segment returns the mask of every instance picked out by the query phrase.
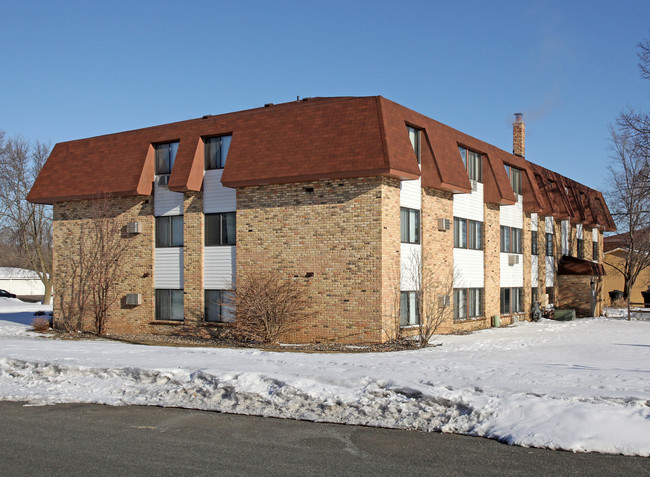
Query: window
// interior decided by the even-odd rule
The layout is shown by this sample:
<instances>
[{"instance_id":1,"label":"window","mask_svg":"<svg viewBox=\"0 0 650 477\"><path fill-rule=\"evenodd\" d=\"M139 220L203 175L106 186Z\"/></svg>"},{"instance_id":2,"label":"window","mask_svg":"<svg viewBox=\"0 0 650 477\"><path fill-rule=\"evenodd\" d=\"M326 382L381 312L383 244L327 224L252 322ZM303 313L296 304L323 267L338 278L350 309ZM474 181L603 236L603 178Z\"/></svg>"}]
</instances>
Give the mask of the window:
<instances>
[{"instance_id":1,"label":"window","mask_svg":"<svg viewBox=\"0 0 650 477\"><path fill-rule=\"evenodd\" d=\"M536 287L532 287L531 290L531 303L535 304L534 303L539 301L538 294L538 288Z\"/></svg>"},{"instance_id":2,"label":"window","mask_svg":"<svg viewBox=\"0 0 650 477\"><path fill-rule=\"evenodd\" d=\"M548 296L548 304L554 304L555 300L554 289L554 287L546 287L546 292Z\"/></svg>"},{"instance_id":3,"label":"window","mask_svg":"<svg viewBox=\"0 0 650 477\"><path fill-rule=\"evenodd\" d=\"M478 250L482 250L483 246L482 241L482 222L466 219L454 217L454 248L462 248Z\"/></svg>"},{"instance_id":4,"label":"window","mask_svg":"<svg viewBox=\"0 0 650 477\"><path fill-rule=\"evenodd\" d=\"M551 233L546 233L546 256L550 257L554 255L553 238L553 234Z\"/></svg>"},{"instance_id":5,"label":"window","mask_svg":"<svg viewBox=\"0 0 650 477\"><path fill-rule=\"evenodd\" d=\"M407 127L408 130L409 138L413 147L417 160L418 164L420 164L421 160L420 138L421 134L420 130L410 126Z\"/></svg>"},{"instance_id":6,"label":"window","mask_svg":"<svg viewBox=\"0 0 650 477\"><path fill-rule=\"evenodd\" d=\"M173 165L179 145L179 142L172 142L170 143L160 144L154 145L155 151L155 175L165 175L171 173Z\"/></svg>"},{"instance_id":7,"label":"window","mask_svg":"<svg viewBox=\"0 0 650 477\"><path fill-rule=\"evenodd\" d=\"M482 155L480 154L462 147L459 147L460 154L463 162L468 172L469 179L479 181L477 182L482 182Z\"/></svg>"},{"instance_id":8,"label":"window","mask_svg":"<svg viewBox=\"0 0 650 477\"><path fill-rule=\"evenodd\" d=\"M183 321L184 317L183 302L183 290L173 289L155 289L155 320L162 320Z\"/></svg>"},{"instance_id":9,"label":"window","mask_svg":"<svg viewBox=\"0 0 650 477\"><path fill-rule=\"evenodd\" d=\"M225 213L205 214L205 246L236 245L236 213L234 212Z\"/></svg>"},{"instance_id":10,"label":"window","mask_svg":"<svg viewBox=\"0 0 650 477\"><path fill-rule=\"evenodd\" d=\"M522 229L511 227L505 226L501 226L501 252L508 253L515 253L519 254L523 253L522 248Z\"/></svg>"},{"instance_id":11,"label":"window","mask_svg":"<svg viewBox=\"0 0 650 477\"><path fill-rule=\"evenodd\" d=\"M577 258L582 259L584 258L584 240L582 239L577 239Z\"/></svg>"},{"instance_id":12,"label":"window","mask_svg":"<svg viewBox=\"0 0 650 477\"><path fill-rule=\"evenodd\" d=\"M531 231L531 255L535 256L538 255L538 242L537 244L538 236L538 232L536 231Z\"/></svg>"},{"instance_id":13,"label":"window","mask_svg":"<svg viewBox=\"0 0 650 477\"><path fill-rule=\"evenodd\" d=\"M512 188L515 193L521 195L523 194L522 179L522 172L520 169L513 167L509 165L505 165L506 171L511 183Z\"/></svg>"},{"instance_id":14,"label":"window","mask_svg":"<svg viewBox=\"0 0 650 477\"><path fill-rule=\"evenodd\" d=\"M407 326L419 324L419 312L417 291L402 291L400 295L400 326Z\"/></svg>"},{"instance_id":15,"label":"window","mask_svg":"<svg viewBox=\"0 0 650 477\"><path fill-rule=\"evenodd\" d=\"M454 320L462 320L468 318L475 318L483 315L483 288L461 288L459 289L454 289Z\"/></svg>"},{"instance_id":16,"label":"window","mask_svg":"<svg viewBox=\"0 0 650 477\"><path fill-rule=\"evenodd\" d=\"M501 288L501 295L500 299L501 301L500 312L505 315L510 314L523 312L523 288Z\"/></svg>"},{"instance_id":17,"label":"window","mask_svg":"<svg viewBox=\"0 0 650 477\"><path fill-rule=\"evenodd\" d=\"M155 218L156 234L156 247L160 248L165 247L179 247L183 246L183 217L181 214L176 216L164 216Z\"/></svg>"},{"instance_id":18,"label":"window","mask_svg":"<svg viewBox=\"0 0 650 477\"><path fill-rule=\"evenodd\" d=\"M232 136L228 135L227 136L223 136L207 138L204 141L205 147L204 151L205 161L205 170L220 169L224 169L231 141Z\"/></svg>"},{"instance_id":19,"label":"window","mask_svg":"<svg viewBox=\"0 0 650 477\"><path fill-rule=\"evenodd\" d=\"M419 228L420 230L420 211L415 209L401 208L401 243L420 243Z\"/></svg>"},{"instance_id":20,"label":"window","mask_svg":"<svg viewBox=\"0 0 650 477\"><path fill-rule=\"evenodd\" d=\"M205 290L205 321L210 322L232 322L236 319L233 312L234 302L234 292L227 290Z\"/></svg>"},{"instance_id":21,"label":"window","mask_svg":"<svg viewBox=\"0 0 650 477\"><path fill-rule=\"evenodd\" d=\"M592 260L594 261L598 261L599 259L599 255L598 242L594 241L593 244L593 249Z\"/></svg>"}]
</instances>

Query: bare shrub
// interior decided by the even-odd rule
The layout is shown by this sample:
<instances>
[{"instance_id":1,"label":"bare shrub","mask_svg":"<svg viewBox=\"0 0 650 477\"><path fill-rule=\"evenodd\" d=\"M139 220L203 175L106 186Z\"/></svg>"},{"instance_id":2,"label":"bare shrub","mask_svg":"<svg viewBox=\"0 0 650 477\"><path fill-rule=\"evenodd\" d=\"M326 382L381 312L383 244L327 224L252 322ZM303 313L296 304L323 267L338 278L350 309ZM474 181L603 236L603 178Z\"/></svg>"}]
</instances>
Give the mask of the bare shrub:
<instances>
[{"instance_id":1,"label":"bare shrub","mask_svg":"<svg viewBox=\"0 0 650 477\"><path fill-rule=\"evenodd\" d=\"M238 274L234 298L236 310L236 319L233 324L234 332L241 338L274 343L278 342L286 335L300 330L311 313L309 312L310 300L307 286L296 279L285 278L277 271L255 271Z\"/></svg>"},{"instance_id":2,"label":"bare shrub","mask_svg":"<svg viewBox=\"0 0 650 477\"><path fill-rule=\"evenodd\" d=\"M34 331L39 332L44 332L50 329L50 322L48 319L42 318L37 318L32 321L31 325Z\"/></svg>"}]
</instances>

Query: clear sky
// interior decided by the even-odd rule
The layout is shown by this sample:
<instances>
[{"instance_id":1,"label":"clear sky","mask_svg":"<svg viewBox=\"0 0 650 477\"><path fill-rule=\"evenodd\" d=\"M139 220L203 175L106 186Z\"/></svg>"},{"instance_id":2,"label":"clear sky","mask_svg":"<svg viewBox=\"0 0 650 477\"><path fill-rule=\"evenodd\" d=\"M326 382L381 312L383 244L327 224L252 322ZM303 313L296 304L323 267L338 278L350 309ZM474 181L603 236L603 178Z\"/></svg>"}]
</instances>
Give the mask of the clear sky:
<instances>
[{"instance_id":1,"label":"clear sky","mask_svg":"<svg viewBox=\"0 0 650 477\"><path fill-rule=\"evenodd\" d=\"M33 140L59 142L244 109L311 96L383 96L508 151L512 149L512 124L514 112L523 112L527 127L527 159L595 188L605 188L608 157L608 126L625 106L650 110L650 82L640 79L636 44L650 36L650 0L588 1L337 1L314 2L260 1L55 1L0 0L0 129Z\"/></svg>"}]
</instances>

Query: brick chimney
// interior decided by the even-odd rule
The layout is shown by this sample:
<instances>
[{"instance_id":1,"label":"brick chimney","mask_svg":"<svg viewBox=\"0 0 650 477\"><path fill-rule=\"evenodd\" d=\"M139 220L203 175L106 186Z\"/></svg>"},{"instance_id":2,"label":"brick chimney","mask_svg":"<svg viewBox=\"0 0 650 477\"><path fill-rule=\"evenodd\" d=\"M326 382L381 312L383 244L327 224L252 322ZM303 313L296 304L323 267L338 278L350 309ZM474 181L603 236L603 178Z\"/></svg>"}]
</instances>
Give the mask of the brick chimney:
<instances>
[{"instance_id":1,"label":"brick chimney","mask_svg":"<svg viewBox=\"0 0 650 477\"><path fill-rule=\"evenodd\" d=\"M525 157L525 124L523 121L523 113L515 113L515 121L513 124L513 154L523 157Z\"/></svg>"}]
</instances>

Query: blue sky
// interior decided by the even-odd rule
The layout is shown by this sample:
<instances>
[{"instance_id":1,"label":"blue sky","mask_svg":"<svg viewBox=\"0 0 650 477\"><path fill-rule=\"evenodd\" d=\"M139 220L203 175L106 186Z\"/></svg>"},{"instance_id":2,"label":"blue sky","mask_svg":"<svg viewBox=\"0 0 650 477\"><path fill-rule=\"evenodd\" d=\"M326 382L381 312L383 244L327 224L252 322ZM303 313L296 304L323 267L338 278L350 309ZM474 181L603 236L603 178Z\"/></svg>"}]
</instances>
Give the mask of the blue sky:
<instances>
[{"instance_id":1,"label":"blue sky","mask_svg":"<svg viewBox=\"0 0 650 477\"><path fill-rule=\"evenodd\" d=\"M605 189L608 158L608 127L625 106L650 110L650 82L640 79L636 44L650 36L650 1L503 1L430 2L336 1L319 2L203 1L19 2L0 0L0 45L0 129L33 140L58 142L244 109L311 96L381 95L508 151L512 149L512 113L522 111L527 125L527 159L593 187Z\"/></svg>"}]
</instances>

